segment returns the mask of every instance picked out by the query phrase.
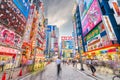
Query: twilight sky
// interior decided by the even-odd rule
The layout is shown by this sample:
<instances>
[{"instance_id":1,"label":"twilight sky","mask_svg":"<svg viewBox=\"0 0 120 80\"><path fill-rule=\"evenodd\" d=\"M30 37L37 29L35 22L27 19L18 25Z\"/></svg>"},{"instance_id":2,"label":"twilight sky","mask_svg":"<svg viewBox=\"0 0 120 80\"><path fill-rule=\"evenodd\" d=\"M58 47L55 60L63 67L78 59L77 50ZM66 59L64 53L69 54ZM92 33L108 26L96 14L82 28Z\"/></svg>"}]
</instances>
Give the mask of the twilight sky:
<instances>
[{"instance_id":1,"label":"twilight sky","mask_svg":"<svg viewBox=\"0 0 120 80\"><path fill-rule=\"evenodd\" d=\"M60 28L59 29L60 36L65 35L72 35L73 28L72 19L72 12L74 1L75 0L48 0L48 14L47 12L48 16L48 24L51 25L56 25Z\"/></svg>"}]
</instances>

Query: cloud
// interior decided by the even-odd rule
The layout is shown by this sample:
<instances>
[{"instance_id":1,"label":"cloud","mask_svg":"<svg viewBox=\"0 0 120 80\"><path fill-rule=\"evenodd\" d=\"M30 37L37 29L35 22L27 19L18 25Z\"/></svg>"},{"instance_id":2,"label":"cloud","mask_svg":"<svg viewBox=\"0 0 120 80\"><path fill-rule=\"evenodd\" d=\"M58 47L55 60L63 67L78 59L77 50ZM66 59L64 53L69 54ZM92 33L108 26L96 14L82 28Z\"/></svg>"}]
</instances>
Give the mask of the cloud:
<instances>
[{"instance_id":1,"label":"cloud","mask_svg":"<svg viewBox=\"0 0 120 80\"><path fill-rule=\"evenodd\" d=\"M68 20L70 16L71 18L72 10L72 0L49 0L48 9L48 23L52 25L53 23L53 25L57 25L58 27L62 27L63 25L69 21L70 20Z\"/></svg>"}]
</instances>

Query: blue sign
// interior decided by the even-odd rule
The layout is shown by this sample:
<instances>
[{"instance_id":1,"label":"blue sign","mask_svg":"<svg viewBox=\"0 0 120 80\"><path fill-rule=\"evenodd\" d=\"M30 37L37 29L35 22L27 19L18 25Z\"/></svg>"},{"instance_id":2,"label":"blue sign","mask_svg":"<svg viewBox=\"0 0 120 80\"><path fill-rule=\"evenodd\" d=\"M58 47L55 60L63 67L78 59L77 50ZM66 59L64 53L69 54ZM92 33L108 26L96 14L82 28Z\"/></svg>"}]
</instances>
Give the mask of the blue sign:
<instances>
[{"instance_id":1,"label":"blue sign","mask_svg":"<svg viewBox=\"0 0 120 80\"><path fill-rule=\"evenodd\" d=\"M13 0L14 4L17 6L20 11L25 17L27 19L29 14L30 6L29 0Z\"/></svg>"},{"instance_id":2,"label":"blue sign","mask_svg":"<svg viewBox=\"0 0 120 80\"><path fill-rule=\"evenodd\" d=\"M52 31L51 27L52 29L51 25L48 25L47 28L47 32L51 32Z\"/></svg>"},{"instance_id":3,"label":"blue sign","mask_svg":"<svg viewBox=\"0 0 120 80\"><path fill-rule=\"evenodd\" d=\"M47 27L47 31L50 32L54 31L56 26L52 25L48 25Z\"/></svg>"}]
</instances>

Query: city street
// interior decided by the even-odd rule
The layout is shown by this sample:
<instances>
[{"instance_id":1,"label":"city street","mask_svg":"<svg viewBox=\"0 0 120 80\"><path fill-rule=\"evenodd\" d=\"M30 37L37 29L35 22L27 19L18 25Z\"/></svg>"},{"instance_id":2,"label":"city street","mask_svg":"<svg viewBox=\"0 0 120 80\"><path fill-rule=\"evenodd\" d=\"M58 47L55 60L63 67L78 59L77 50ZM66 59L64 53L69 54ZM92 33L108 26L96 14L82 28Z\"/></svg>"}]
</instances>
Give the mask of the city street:
<instances>
[{"instance_id":1,"label":"city street","mask_svg":"<svg viewBox=\"0 0 120 80\"><path fill-rule=\"evenodd\" d=\"M0 0L0 80L116 80L113 78L117 77L120 80L120 22L120 0ZM58 75L59 70L60 74Z\"/></svg>"},{"instance_id":2,"label":"city street","mask_svg":"<svg viewBox=\"0 0 120 80\"><path fill-rule=\"evenodd\" d=\"M88 76L85 74L81 72L76 70L72 67L69 65L62 65L62 71L59 77L57 77L56 71L57 73L56 68L56 64L54 63L49 64L47 67L46 67L44 72L36 74L34 74L27 76L22 79L19 80L96 80L94 79L89 76Z\"/></svg>"}]
</instances>

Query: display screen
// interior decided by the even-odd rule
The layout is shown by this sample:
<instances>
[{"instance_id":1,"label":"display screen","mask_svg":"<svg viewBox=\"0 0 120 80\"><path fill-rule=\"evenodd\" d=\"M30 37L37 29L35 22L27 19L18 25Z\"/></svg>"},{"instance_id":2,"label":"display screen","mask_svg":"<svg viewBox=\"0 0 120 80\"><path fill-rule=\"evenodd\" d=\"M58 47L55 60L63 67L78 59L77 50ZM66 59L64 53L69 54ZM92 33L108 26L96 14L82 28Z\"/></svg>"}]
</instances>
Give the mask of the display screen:
<instances>
[{"instance_id":1,"label":"display screen","mask_svg":"<svg viewBox=\"0 0 120 80\"><path fill-rule=\"evenodd\" d=\"M82 21L82 28L83 36L84 36L90 31L100 22L101 22L102 18L100 17L102 16L99 5L97 1L98 0L94 0L91 6L90 7L90 8L87 13L83 20Z\"/></svg>"},{"instance_id":2,"label":"display screen","mask_svg":"<svg viewBox=\"0 0 120 80\"><path fill-rule=\"evenodd\" d=\"M14 4L18 7L22 14L27 18L28 18L30 7L30 5L29 0L13 0Z\"/></svg>"}]
</instances>

